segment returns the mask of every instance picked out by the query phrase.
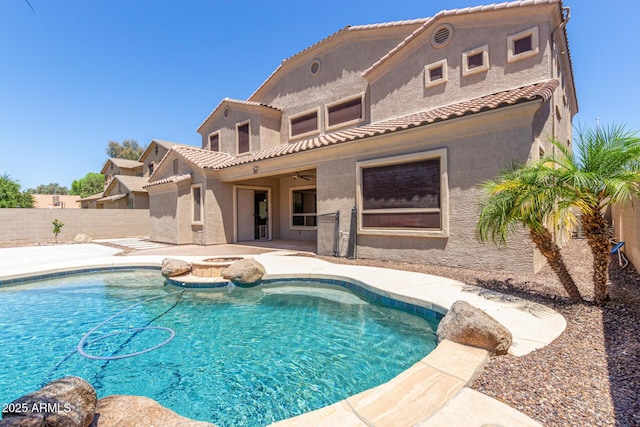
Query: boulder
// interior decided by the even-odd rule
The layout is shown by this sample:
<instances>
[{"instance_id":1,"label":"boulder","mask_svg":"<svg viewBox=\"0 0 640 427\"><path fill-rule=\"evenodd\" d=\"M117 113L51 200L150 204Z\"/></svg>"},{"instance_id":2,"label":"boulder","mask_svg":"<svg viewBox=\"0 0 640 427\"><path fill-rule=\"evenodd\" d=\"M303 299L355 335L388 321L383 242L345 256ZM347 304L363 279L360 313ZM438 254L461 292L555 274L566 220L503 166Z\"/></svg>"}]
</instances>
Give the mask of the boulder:
<instances>
[{"instance_id":1,"label":"boulder","mask_svg":"<svg viewBox=\"0 0 640 427\"><path fill-rule=\"evenodd\" d=\"M452 307L440 322L437 330L438 342L447 339L462 344L485 349L492 355L501 355L506 354L512 342L512 335L507 329L493 318L481 310L464 301L460 300L453 303Z\"/></svg>"},{"instance_id":2,"label":"boulder","mask_svg":"<svg viewBox=\"0 0 640 427\"><path fill-rule=\"evenodd\" d=\"M92 239L91 237L85 234L77 234L74 238L74 243L91 243Z\"/></svg>"},{"instance_id":3,"label":"boulder","mask_svg":"<svg viewBox=\"0 0 640 427\"><path fill-rule=\"evenodd\" d=\"M97 402L97 394L93 387L80 377L69 376L52 381L40 389L19 398L4 407L2 414L4 421L13 418L22 418L21 423L11 424L12 420L1 426L35 426L40 425L48 427L88 427L92 421ZM36 424L39 419L42 424Z\"/></svg>"},{"instance_id":4,"label":"boulder","mask_svg":"<svg viewBox=\"0 0 640 427\"><path fill-rule=\"evenodd\" d=\"M215 425L210 423L191 420L181 416L171 410L164 407L154 400L146 397L138 396L112 395L103 398L98 401L95 416L91 427L128 427L151 426L194 427L215 427Z\"/></svg>"},{"instance_id":5,"label":"boulder","mask_svg":"<svg viewBox=\"0 0 640 427\"><path fill-rule=\"evenodd\" d=\"M165 258L162 263L162 275L166 277L172 277L181 275L187 273L191 272L191 263L182 260L170 258Z\"/></svg>"},{"instance_id":6,"label":"boulder","mask_svg":"<svg viewBox=\"0 0 640 427\"><path fill-rule=\"evenodd\" d=\"M264 267L258 262L252 259L242 259L244 260L236 261L222 271L222 276L226 279L241 285L252 285L257 283L262 278L266 271Z\"/></svg>"},{"instance_id":7,"label":"boulder","mask_svg":"<svg viewBox=\"0 0 640 427\"><path fill-rule=\"evenodd\" d=\"M44 417L41 415L32 415L27 417L13 417L7 418L0 420L0 427L44 427L45 425Z\"/></svg>"}]
</instances>

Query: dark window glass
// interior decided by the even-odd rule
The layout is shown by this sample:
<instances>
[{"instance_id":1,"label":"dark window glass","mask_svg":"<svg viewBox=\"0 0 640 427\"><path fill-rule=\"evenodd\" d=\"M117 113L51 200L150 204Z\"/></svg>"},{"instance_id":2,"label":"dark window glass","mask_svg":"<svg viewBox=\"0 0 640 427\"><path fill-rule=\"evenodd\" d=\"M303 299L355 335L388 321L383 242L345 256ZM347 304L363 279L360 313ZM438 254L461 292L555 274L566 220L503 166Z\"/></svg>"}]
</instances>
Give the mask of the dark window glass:
<instances>
[{"instance_id":1,"label":"dark window glass","mask_svg":"<svg viewBox=\"0 0 640 427\"><path fill-rule=\"evenodd\" d=\"M363 211L363 227L422 228L440 228L440 212L375 212L375 210L390 209L439 209L441 192L440 183L440 159L431 159L414 162L381 166L362 169Z\"/></svg>"},{"instance_id":2,"label":"dark window glass","mask_svg":"<svg viewBox=\"0 0 640 427\"><path fill-rule=\"evenodd\" d=\"M429 70L430 81L434 81L439 80L443 78L443 66L439 66L437 67Z\"/></svg>"},{"instance_id":3,"label":"dark window glass","mask_svg":"<svg viewBox=\"0 0 640 427\"><path fill-rule=\"evenodd\" d=\"M484 65L483 60L484 59L483 52L479 52L479 53L472 55L468 56L467 59L467 64L468 64L467 68L470 69L481 67Z\"/></svg>"},{"instance_id":4,"label":"dark window glass","mask_svg":"<svg viewBox=\"0 0 640 427\"><path fill-rule=\"evenodd\" d=\"M301 226L314 227L317 225L316 214L317 207L316 194L316 189L308 189L304 190L294 190L292 194L292 214L293 212L292 223L293 226Z\"/></svg>"},{"instance_id":5,"label":"dark window glass","mask_svg":"<svg viewBox=\"0 0 640 427\"><path fill-rule=\"evenodd\" d=\"M291 136L294 136L316 131L318 130L318 121L317 112L314 112L297 117L291 119Z\"/></svg>"},{"instance_id":6,"label":"dark window glass","mask_svg":"<svg viewBox=\"0 0 640 427\"><path fill-rule=\"evenodd\" d=\"M219 134L214 134L209 136L210 148L211 151L219 151Z\"/></svg>"},{"instance_id":7,"label":"dark window glass","mask_svg":"<svg viewBox=\"0 0 640 427\"><path fill-rule=\"evenodd\" d=\"M193 221L196 222L200 222L202 218L201 217L201 188L199 187L194 187L192 188L193 200Z\"/></svg>"},{"instance_id":8,"label":"dark window glass","mask_svg":"<svg viewBox=\"0 0 640 427\"><path fill-rule=\"evenodd\" d=\"M248 123L237 127L238 137L238 153L245 153L250 151L249 125Z\"/></svg>"},{"instance_id":9,"label":"dark window glass","mask_svg":"<svg viewBox=\"0 0 640 427\"><path fill-rule=\"evenodd\" d=\"M514 41L514 47L513 51L514 55L516 55L533 50L532 45L532 37L533 36L529 35L527 36L522 38Z\"/></svg>"},{"instance_id":10,"label":"dark window glass","mask_svg":"<svg viewBox=\"0 0 640 427\"><path fill-rule=\"evenodd\" d=\"M176 175L178 174L179 170L179 168L178 159L174 159L173 162L172 167L173 165L173 174Z\"/></svg>"},{"instance_id":11,"label":"dark window glass","mask_svg":"<svg viewBox=\"0 0 640 427\"><path fill-rule=\"evenodd\" d=\"M355 98L355 99L336 105L328 107L328 126L332 126L351 121L361 119L362 117L362 98Z\"/></svg>"},{"instance_id":12,"label":"dark window glass","mask_svg":"<svg viewBox=\"0 0 640 427\"><path fill-rule=\"evenodd\" d=\"M154 163L149 163L148 167L149 171L149 175L153 174L154 168Z\"/></svg>"}]
</instances>

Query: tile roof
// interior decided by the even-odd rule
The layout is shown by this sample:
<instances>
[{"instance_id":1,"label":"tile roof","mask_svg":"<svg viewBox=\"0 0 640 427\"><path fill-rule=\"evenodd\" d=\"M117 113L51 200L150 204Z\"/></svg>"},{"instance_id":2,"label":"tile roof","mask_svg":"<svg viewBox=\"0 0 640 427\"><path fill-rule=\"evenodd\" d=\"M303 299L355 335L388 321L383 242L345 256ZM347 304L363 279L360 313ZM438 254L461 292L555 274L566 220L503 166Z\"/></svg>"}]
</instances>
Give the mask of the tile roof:
<instances>
[{"instance_id":1,"label":"tile roof","mask_svg":"<svg viewBox=\"0 0 640 427\"><path fill-rule=\"evenodd\" d=\"M127 194L116 194L118 195L114 195L103 197L97 200L97 202L109 202L118 200L123 198L127 196Z\"/></svg>"},{"instance_id":2,"label":"tile roof","mask_svg":"<svg viewBox=\"0 0 640 427\"><path fill-rule=\"evenodd\" d=\"M235 99L228 98L224 98L212 111L207 117L200 125L197 130L198 132L204 125L215 113L223 104L228 103L243 105L254 107L259 107L268 108L279 112L281 111L279 108L263 103L252 101L239 100Z\"/></svg>"},{"instance_id":3,"label":"tile roof","mask_svg":"<svg viewBox=\"0 0 640 427\"><path fill-rule=\"evenodd\" d=\"M282 144L247 156L237 157L228 156L228 160L223 162L221 157L216 159L215 163L202 162L201 167L209 169L220 169L309 150L313 149L390 133L452 119L492 110L534 100L548 100L559 85L559 80L552 79L521 87L492 94L433 109L405 116L335 132L296 142ZM194 149L198 151L203 151L202 157L204 161L204 153L211 153L204 150Z\"/></svg>"},{"instance_id":4,"label":"tile roof","mask_svg":"<svg viewBox=\"0 0 640 427\"><path fill-rule=\"evenodd\" d=\"M395 47L367 69L363 72L363 76L366 76L399 52L426 30L430 28L436 21L443 17L455 15L460 15L504 9L529 6L541 4L558 4L562 7L562 0L520 0L473 7L469 7L457 9L445 10L439 12L432 17L425 19L422 25L413 32Z\"/></svg>"},{"instance_id":5,"label":"tile roof","mask_svg":"<svg viewBox=\"0 0 640 427\"><path fill-rule=\"evenodd\" d=\"M292 143L285 143L262 151L239 157L189 146L175 146L170 149L185 159L202 169L216 170L296 153L333 145L400 131L408 129L510 106L525 102L540 100L548 100L559 85L558 79L552 79L496 93L392 119L335 132ZM177 175L147 183L144 188L167 183L177 183L191 178L191 174Z\"/></svg>"},{"instance_id":6,"label":"tile roof","mask_svg":"<svg viewBox=\"0 0 640 427\"><path fill-rule=\"evenodd\" d=\"M204 169L217 169L234 159L234 156L225 153L212 151L194 147L181 146L175 147L171 149L184 158L198 167Z\"/></svg>"},{"instance_id":7,"label":"tile roof","mask_svg":"<svg viewBox=\"0 0 640 427\"><path fill-rule=\"evenodd\" d=\"M135 192L146 192L144 187L149 181L148 177L131 176L121 175L116 175L110 183L109 186L111 186L111 183L116 180L122 183L128 191Z\"/></svg>"},{"instance_id":8,"label":"tile roof","mask_svg":"<svg viewBox=\"0 0 640 427\"><path fill-rule=\"evenodd\" d=\"M78 202L87 201L95 201L99 199L103 196L103 192L102 192L87 196L86 197L77 199Z\"/></svg>"},{"instance_id":9,"label":"tile roof","mask_svg":"<svg viewBox=\"0 0 640 427\"><path fill-rule=\"evenodd\" d=\"M150 142L155 143L167 149L171 148L171 147L176 145L180 145L179 143L168 141L158 139L154 139Z\"/></svg>"},{"instance_id":10,"label":"tile roof","mask_svg":"<svg viewBox=\"0 0 640 427\"><path fill-rule=\"evenodd\" d=\"M146 185L143 187L147 188L158 185L170 183L176 183L184 181L189 180L193 177L192 176L189 172L189 174L177 175L173 175L169 177L151 182L150 182Z\"/></svg>"},{"instance_id":11,"label":"tile roof","mask_svg":"<svg viewBox=\"0 0 640 427\"><path fill-rule=\"evenodd\" d=\"M120 168L124 168L131 169L138 167L140 167L144 164L136 160L123 159L119 158L110 158L109 161L110 161Z\"/></svg>"}]
</instances>

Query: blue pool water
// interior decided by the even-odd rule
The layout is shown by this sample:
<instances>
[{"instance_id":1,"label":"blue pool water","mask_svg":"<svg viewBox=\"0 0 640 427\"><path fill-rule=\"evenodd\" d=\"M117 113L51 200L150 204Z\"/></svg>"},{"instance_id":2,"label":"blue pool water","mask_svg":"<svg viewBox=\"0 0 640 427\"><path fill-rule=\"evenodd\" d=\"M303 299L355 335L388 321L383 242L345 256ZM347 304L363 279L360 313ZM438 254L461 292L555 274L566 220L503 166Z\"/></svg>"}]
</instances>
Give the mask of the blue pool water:
<instances>
[{"instance_id":1,"label":"blue pool water","mask_svg":"<svg viewBox=\"0 0 640 427\"><path fill-rule=\"evenodd\" d=\"M428 354L436 345L436 321L366 302L350 291L339 286L307 282L270 283L253 288L229 288L214 290L187 290L175 293L179 288L165 285L159 272L151 269L69 276L22 285L0 287L0 403L8 403L54 379L67 375L81 376L92 384L100 397L112 394L145 395L186 417L213 422L219 426L262 426L328 405L389 380ZM91 337L85 351L92 355L120 355L140 351L163 342L170 336L166 330L151 329L99 338L115 331L150 326L166 327L175 331L175 338L163 347L135 357L112 360L93 360L81 356L74 350L84 334L109 317L134 304L163 294L167 296L146 302L113 319Z\"/></svg>"}]
</instances>

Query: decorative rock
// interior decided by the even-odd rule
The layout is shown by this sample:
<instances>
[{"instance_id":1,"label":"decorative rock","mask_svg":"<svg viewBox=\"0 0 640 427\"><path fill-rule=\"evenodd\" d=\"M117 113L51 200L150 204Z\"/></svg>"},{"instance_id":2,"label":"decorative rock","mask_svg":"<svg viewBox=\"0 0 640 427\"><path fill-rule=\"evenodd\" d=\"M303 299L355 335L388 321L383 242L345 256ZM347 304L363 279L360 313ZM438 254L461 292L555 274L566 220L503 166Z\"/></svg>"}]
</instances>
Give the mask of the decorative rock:
<instances>
[{"instance_id":1,"label":"decorative rock","mask_svg":"<svg viewBox=\"0 0 640 427\"><path fill-rule=\"evenodd\" d=\"M162 275L166 277L172 277L181 275L187 273L191 271L191 263L182 260L170 258L165 258L162 263Z\"/></svg>"},{"instance_id":2,"label":"decorative rock","mask_svg":"<svg viewBox=\"0 0 640 427\"><path fill-rule=\"evenodd\" d=\"M102 398L98 402L95 416L91 427L128 427L151 426L194 427L215 427L215 425L210 423L190 420L164 407L152 399L140 396L113 395Z\"/></svg>"},{"instance_id":3,"label":"decorative rock","mask_svg":"<svg viewBox=\"0 0 640 427\"><path fill-rule=\"evenodd\" d=\"M437 329L438 341L446 339L462 344L485 349L492 355L501 355L506 354L512 342L512 335L507 329L493 318L481 310L464 301L460 300L453 303L449 311L440 322Z\"/></svg>"},{"instance_id":4,"label":"decorative rock","mask_svg":"<svg viewBox=\"0 0 640 427\"><path fill-rule=\"evenodd\" d=\"M263 265L252 259L242 259L244 260L237 261L233 263L228 267L222 271L222 275L224 278L241 285L252 285L257 283L262 278L266 271Z\"/></svg>"},{"instance_id":5,"label":"decorative rock","mask_svg":"<svg viewBox=\"0 0 640 427\"><path fill-rule=\"evenodd\" d=\"M7 418L0 420L0 427L44 427L45 425L44 417L41 415L32 415L27 417L13 417Z\"/></svg>"},{"instance_id":6,"label":"decorative rock","mask_svg":"<svg viewBox=\"0 0 640 427\"><path fill-rule=\"evenodd\" d=\"M93 387L80 377L69 376L52 381L37 391L30 393L15 400L5 407L2 413L3 419L22 418L21 422L14 424L2 424L2 426L36 426L40 425L50 427L88 427L92 421L97 402L97 394ZM36 421L40 419L40 424Z\"/></svg>"},{"instance_id":7,"label":"decorative rock","mask_svg":"<svg viewBox=\"0 0 640 427\"><path fill-rule=\"evenodd\" d=\"M85 234L77 234L74 238L74 243L90 243L92 240L93 239L89 236Z\"/></svg>"}]
</instances>

